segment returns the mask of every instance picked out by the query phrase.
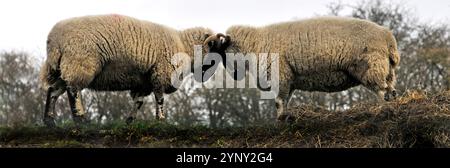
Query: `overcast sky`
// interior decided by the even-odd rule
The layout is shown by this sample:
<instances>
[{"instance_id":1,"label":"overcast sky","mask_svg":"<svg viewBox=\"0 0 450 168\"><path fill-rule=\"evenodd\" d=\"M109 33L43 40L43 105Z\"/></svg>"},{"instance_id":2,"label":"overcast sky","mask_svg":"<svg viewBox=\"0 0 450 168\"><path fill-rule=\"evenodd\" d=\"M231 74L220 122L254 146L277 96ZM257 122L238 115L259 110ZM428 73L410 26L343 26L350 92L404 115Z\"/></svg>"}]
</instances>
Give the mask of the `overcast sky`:
<instances>
[{"instance_id":1,"label":"overcast sky","mask_svg":"<svg viewBox=\"0 0 450 168\"><path fill-rule=\"evenodd\" d=\"M162 24L178 29L182 29L197 26L202 26L210 28L217 32L223 32L230 26L236 24L257 25L263 25L275 22L292 20L294 18L304 18L313 17L320 14L325 14L327 11L326 5L337 0L224 0L220 1L202 0L1 0L0 5L0 50L16 50L29 52L35 55L43 56L45 53L45 46L46 36L54 24L60 20L77 16L114 13L126 15ZM450 0L405 0L399 1L391 0L395 2L401 2L412 8L415 13L422 21L445 22L450 22ZM340 0L345 4L355 4L357 0Z\"/></svg>"}]
</instances>

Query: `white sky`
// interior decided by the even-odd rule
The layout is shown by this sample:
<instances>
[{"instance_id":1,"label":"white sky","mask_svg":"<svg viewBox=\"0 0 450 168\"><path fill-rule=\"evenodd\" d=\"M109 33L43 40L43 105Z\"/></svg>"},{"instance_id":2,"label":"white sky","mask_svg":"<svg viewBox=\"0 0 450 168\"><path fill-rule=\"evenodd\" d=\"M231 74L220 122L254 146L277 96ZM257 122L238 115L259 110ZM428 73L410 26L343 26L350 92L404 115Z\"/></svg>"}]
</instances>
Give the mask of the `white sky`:
<instances>
[{"instance_id":1,"label":"white sky","mask_svg":"<svg viewBox=\"0 0 450 168\"><path fill-rule=\"evenodd\" d=\"M166 25L178 29L182 29L197 26L209 27L217 32L223 32L230 26L236 24L242 24L258 26L283 21L291 20L294 18L303 18L312 17L321 14L326 14L327 10L326 5L336 0L226 0L219 1L205 0L94 0L2 0L0 3L0 50L14 50L25 51L43 57L45 53L45 46L46 36L54 24L60 20L72 17L79 16L97 14L107 14L114 13L126 15ZM450 0L402 0L401 2L411 7L422 21L445 22L450 22ZM353 4L359 1L347 0L340 0L345 4Z\"/></svg>"}]
</instances>

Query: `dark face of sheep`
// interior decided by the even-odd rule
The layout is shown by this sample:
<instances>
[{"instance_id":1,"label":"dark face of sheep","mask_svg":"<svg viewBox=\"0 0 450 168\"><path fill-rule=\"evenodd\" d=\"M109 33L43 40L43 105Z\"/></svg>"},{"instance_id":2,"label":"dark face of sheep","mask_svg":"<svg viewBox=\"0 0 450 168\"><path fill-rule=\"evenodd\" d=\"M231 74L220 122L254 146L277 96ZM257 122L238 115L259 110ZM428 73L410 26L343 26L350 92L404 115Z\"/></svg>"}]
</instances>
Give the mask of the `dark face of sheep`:
<instances>
[{"instance_id":1,"label":"dark face of sheep","mask_svg":"<svg viewBox=\"0 0 450 168\"><path fill-rule=\"evenodd\" d=\"M204 36L203 51L207 53L206 54L203 59L203 63L205 63L201 65L201 77L200 74L195 74L195 69L193 70L194 74L194 79L199 82L204 82L208 80L213 75L216 70L218 66L218 63L221 61L220 58L223 58L225 54L225 50L223 50L225 38L228 38L224 35L219 33L219 34L214 35L206 34ZM218 56L220 57L218 60Z\"/></svg>"},{"instance_id":2,"label":"dark face of sheep","mask_svg":"<svg viewBox=\"0 0 450 168\"><path fill-rule=\"evenodd\" d=\"M227 64L228 64L226 56L226 52L227 48L231 45L231 38L230 36L219 33L218 34L208 37L205 41L204 46L207 47L207 52L210 53L215 53L220 55L222 59L222 63L225 68L227 68ZM239 80L243 77L237 77L243 75L238 75L238 71L234 71L233 79L234 78L235 80ZM214 64L208 65L203 65L202 69L206 71L210 68L215 66L215 62Z\"/></svg>"}]
</instances>

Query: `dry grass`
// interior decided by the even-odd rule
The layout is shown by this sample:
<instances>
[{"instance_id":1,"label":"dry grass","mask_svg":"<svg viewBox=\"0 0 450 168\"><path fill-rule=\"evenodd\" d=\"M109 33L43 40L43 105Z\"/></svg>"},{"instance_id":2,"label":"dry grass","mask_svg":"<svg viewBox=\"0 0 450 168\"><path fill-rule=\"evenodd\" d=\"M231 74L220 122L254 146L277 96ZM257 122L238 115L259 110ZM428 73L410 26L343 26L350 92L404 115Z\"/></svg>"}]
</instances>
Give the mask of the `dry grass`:
<instances>
[{"instance_id":1,"label":"dry grass","mask_svg":"<svg viewBox=\"0 0 450 168\"><path fill-rule=\"evenodd\" d=\"M450 91L434 95L414 91L407 93L396 101L383 103L359 104L346 111L332 112L322 108L307 105L291 108L298 118L294 124L269 125L240 128L234 127L213 129L202 126L183 128L166 123L141 121L128 126L121 122L105 125L89 125L79 128L70 125L55 129L47 129L43 127L34 127L0 128L0 147L256 147L260 148L271 147L316 147L320 148L337 147L373 147L377 148L420 147L450 147Z\"/></svg>"},{"instance_id":2,"label":"dry grass","mask_svg":"<svg viewBox=\"0 0 450 168\"><path fill-rule=\"evenodd\" d=\"M396 147L450 147L450 90L437 95L428 95L424 93L414 91L408 92L397 100L392 102L367 104L359 104L346 111L338 112L332 112L311 106L303 106L292 109L296 112L298 117L295 128L306 135L305 146L312 147Z\"/></svg>"}]
</instances>

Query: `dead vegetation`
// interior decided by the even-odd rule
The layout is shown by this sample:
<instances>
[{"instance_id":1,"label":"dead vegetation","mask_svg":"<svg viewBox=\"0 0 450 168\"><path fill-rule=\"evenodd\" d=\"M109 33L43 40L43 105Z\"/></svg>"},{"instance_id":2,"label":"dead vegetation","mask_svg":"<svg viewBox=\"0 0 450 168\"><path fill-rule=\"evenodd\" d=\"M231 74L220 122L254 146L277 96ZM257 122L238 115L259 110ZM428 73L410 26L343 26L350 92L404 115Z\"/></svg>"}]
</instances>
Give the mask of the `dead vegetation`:
<instances>
[{"instance_id":1,"label":"dead vegetation","mask_svg":"<svg viewBox=\"0 0 450 168\"><path fill-rule=\"evenodd\" d=\"M334 147L450 147L450 91L435 95L429 95L415 91L406 93L404 96L395 101L381 104L359 104L346 111L340 112L330 112L326 110L309 106L300 107L296 108L298 119L295 128L301 132L306 134L304 142L309 146Z\"/></svg>"},{"instance_id":2,"label":"dead vegetation","mask_svg":"<svg viewBox=\"0 0 450 168\"><path fill-rule=\"evenodd\" d=\"M170 124L152 121L140 121L128 126L123 122L119 122L102 125L87 125L79 127L70 124L54 129L47 129L41 126L5 127L0 128L0 147L7 147L259 147L350 147L401 148L418 147L450 147L450 91L434 95L415 91L406 93L396 101L378 104L374 103L361 103L345 111L332 112L323 108L307 105L291 108L296 114L298 118L294 124L288 125L265 125L246 127L209 128L205 126L197 126L184 128Z\"/></svg>"}]
</instances>

